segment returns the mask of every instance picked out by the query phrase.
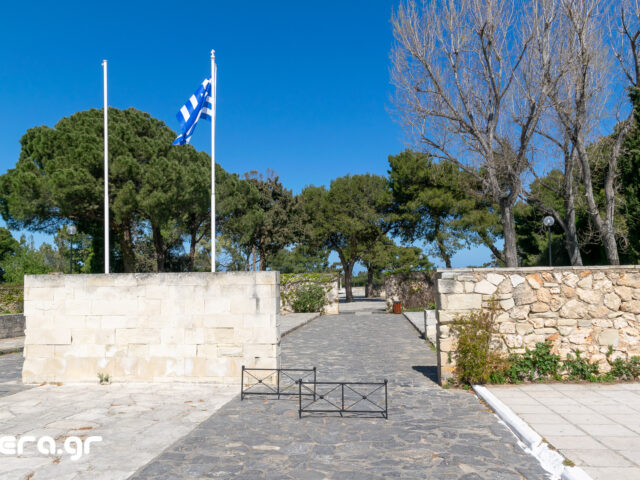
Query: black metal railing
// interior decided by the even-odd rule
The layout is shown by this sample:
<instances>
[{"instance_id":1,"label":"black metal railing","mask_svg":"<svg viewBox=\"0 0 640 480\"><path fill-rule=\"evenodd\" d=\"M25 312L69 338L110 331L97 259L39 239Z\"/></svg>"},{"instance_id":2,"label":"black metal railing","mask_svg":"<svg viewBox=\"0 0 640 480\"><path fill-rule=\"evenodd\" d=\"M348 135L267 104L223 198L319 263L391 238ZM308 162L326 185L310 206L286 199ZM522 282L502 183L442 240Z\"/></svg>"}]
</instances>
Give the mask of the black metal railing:
<instances>
[{"instance_id":1,"label":"black metal railing","mask_svg":"<svg viewBox=\"0 0 640 480\"><path fill-rule=\"evenodd\" d=\"M313 382L298 380L299 406L299 419L304 414L336 414L340 416L379 417L388 418L388 381L378 382ZM312 397L312 399L303 399L303 397Z\"/></svg>"},{"instance_id":2,"label":"black metal railing","mask_svg":"<svg viewBox=\"0 0 640 480\"><path fill-rule=\"evenodd\" d=\"M291 396L300 394L297 383L302 380L306 380L310 383L315 383L317 379L317 373L315 367L309 369L287 368L279 368L275 369L265 368L247 368L242 365L241 382L241 400L250 395L269 396L275 396L279 399L282 396ZM313 391L309 392L305 391L304 395L313 395Z\"/></svg>"}]
</instances>

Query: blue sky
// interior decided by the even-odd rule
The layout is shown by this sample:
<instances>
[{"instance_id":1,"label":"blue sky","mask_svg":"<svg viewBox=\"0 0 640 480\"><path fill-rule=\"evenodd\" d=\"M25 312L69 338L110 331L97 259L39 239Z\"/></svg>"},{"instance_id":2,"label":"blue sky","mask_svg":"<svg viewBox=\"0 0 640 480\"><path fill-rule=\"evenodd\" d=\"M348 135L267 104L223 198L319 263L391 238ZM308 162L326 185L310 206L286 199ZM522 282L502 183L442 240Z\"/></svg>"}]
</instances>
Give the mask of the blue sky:
<instances>
[{"instance_id":1,"label":"blue sky","mask_svg":"<svg viewBox=\"0 0 640 480\"><path fill-rule=\"evenodd\" d=\"M177 130L176 112L209 73L209 50L215 48L218 66L218 94L216 159L226 170L241 173L251 170L275 170L285 185L296 193L309 184L327 184L337 176L368 172L386 175L388 155L405 149L405 134L390 114L392 89L389 79L389 52L393 42L389 17L396 2L383 0L322 1L318 2L283 1L203 2L124 1L94 2L12 2L4 6L0 22L0 49L3 65L0 76L0 174L15 165L20 150L19 139L28 128L42 124L53 126L60 118L81 110L102 107L102 58L109 60L109 104L119 108L134 107L147 112ZM463 251L455 259L456 266L482 263L489 258L485 250ZM210 151L209 124L197 128L191 143L198 149Z\"/></svg>"}]
</instances>

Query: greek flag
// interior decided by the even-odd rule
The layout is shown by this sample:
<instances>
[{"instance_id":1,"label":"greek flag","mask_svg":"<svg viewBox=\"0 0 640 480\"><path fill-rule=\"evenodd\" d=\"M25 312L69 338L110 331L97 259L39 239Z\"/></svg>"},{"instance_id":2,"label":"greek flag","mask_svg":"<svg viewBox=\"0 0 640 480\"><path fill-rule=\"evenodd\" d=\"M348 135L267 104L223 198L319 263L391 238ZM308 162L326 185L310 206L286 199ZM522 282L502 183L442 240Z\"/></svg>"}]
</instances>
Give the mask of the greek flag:
<instances>
[{"instance_id":1,"label":"greek flag","mask_svg":"<svg viewBox=\"0 0 640 480\"><path fill-rule=\"evenodd\" d=\"M211 87L211 81L207 77L201 84L196 91L182 107L176 116L181 126L181 133L172 144L174 145L181 144L179 145L189 144L193 132L197 123L200 118L211 119L212 110Z\"/></svg>"}]
</instances>

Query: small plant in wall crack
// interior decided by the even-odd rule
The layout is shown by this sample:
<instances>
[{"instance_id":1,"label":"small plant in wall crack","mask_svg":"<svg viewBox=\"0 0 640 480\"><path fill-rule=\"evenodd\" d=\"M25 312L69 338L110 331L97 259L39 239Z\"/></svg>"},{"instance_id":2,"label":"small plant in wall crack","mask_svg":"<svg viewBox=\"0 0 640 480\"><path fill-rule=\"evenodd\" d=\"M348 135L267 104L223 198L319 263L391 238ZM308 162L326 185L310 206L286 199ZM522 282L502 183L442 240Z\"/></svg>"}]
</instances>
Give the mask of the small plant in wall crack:
<instances>
[{"instance_id":1,"label":"small plant in wall crack","mask_svg":"<svg viewBox=\"0 0 640 480\"><path fill-rule=\"evenodd\" d=\"M97 375L99 380L99 384L102 385L106 385L111 383L111 379L109 374L100 372Z\"/></svg>"}]
</instances>

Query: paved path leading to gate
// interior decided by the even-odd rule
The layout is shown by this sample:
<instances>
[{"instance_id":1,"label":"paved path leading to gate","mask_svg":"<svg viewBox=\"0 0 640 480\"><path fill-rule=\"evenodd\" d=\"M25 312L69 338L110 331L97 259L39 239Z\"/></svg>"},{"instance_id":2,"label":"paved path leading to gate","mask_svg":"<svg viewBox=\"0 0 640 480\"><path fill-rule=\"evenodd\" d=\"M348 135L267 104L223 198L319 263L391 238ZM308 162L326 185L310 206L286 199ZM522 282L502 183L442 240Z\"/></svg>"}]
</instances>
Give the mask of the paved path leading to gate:
<instances>
[{"instance_id":1,"label":"paved path leading to gate","mask_svg":"<svg viewBox=\"0 0 640 480\"><path fill-rule=\"evenodd\" d=\"M320 317L282 339L282 367L318 367L318 380L389 380L389 419L371 418L309 417L298 419L297 400L234 399L134 475L136 479L282 479L310 480L333 479L351 480L400 478L405 479L542 479L546 477L536 460L522 451L509 431L470 393L457 390L443 390L433 382L436 372L436 357L402 315L345 315Z\"/></svg>"}]
</instances>

